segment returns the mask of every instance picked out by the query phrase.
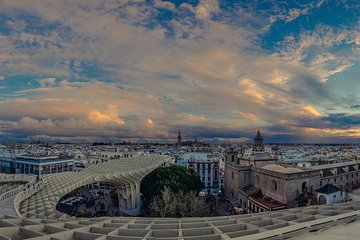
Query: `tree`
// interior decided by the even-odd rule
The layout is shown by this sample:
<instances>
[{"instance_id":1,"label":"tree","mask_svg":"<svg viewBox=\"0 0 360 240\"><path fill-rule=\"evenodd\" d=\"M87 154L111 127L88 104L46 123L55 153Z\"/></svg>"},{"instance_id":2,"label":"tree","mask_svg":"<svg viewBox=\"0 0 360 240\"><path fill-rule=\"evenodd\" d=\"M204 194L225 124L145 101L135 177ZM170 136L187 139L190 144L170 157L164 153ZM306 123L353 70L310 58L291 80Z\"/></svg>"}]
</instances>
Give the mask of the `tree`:
<instances>
[{"instance_id":1,"label":"tree","mask_svg":"<svg viewBox=\"0 0 360 240\"><path fill-rule=\"evenodd\" d=\"M185 194L181 191L177 193L172 192L169 187L165 187L165 188L160 195L154 197L151 202L149 206L149 212L151 216L156 217L199 217L208 216L210 213L206 205L202 204L196 196L195 192L190 192Z\"/></svg>"},{"instance_id":2,"label":"tree","mask_svg":"<svg viewBox=\"0 0 360 240\"><path fill-rule=\"evenodd\" d=\"M171 192L176 193L183 192L184 194L188 193L192 191L196 193L203 189L203 185L198 174L192 170L186 168L181 166L170 166L166 167L160 167L155 170L149 174L142 180L141 184L142 202L143 210L145 214L149 207L150 203L155 196L159 196L164 189L168 187Z\"/></svg>"},{"instance_id":3,"label":"tree","mask_svg":"<svg viewBox=\"0 0 360 240\"><path fill-rule=\"evenodd\" d=\"M100 204L100 209L103 210L105 209L105 204L103 203Z\"/></svg>"},{"instance_id":4,"label":"tree","mask_svg":"<svg viewBox=\"0 0 360 240\"><path fill-rule=\"evenodd\" d=\"M177 216L174 217L202 217L209 216L210 214L209 209L208 209L206 204L205 203L201 203L195 193L191 191L191 192L184 194L180 191L177 195Z\"/></svg>"},{"instance_id":5,"label":"tree","mask_svg":"<svg viewBox=\"0 0 360 240\"><path fill-rule=\"evenodd\" d=\"M161 194L153 198L150 204L149 208L152 216L163 217L171 217L175 215L176 214L176 210L177 200L175 195L170 189L170 188L165 186L165 188L161 193Z\"/></svg>"}]
</instances>

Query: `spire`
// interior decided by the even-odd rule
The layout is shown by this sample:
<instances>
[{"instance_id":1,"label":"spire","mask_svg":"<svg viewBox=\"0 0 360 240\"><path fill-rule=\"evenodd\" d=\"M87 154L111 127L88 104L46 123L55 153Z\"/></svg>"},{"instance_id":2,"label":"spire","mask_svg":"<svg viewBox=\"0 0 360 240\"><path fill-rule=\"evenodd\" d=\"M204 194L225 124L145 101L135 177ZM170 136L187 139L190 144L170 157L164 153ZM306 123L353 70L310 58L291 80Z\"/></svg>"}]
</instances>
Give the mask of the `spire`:
<instances>
[{"instance_id":1,"label":"spire","mask_svg":"<svg viewBox=\"0 0 360 240\"><path fill-rule=\"evenodd\" d=\"M181 138L182 140L180 129L179 129L178 133L177 142L177 146L180 147L181 145Z\"/></svg>"}]
</instances>

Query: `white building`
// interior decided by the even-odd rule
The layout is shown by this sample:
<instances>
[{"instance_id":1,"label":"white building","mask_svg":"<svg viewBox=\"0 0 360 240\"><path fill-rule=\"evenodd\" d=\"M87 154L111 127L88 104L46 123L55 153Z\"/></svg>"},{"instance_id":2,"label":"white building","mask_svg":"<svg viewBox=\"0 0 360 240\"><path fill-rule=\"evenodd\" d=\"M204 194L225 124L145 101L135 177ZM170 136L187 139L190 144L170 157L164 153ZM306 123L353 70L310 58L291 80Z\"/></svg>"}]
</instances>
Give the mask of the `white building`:
<instances>
[{"instance_id":1,"label":"white building","mask_svg":"<svg viewBox=\"0 0 360 240\"><path fill-rule=\"evenodd\" d=\"M198 173L202 182L204 183L204 190L206 195L214 194L218 194L220 190L223 186L224 178L223 174L220 173L224 171L220 169L221 155L215 154L204 153L194 152L188 152L179 157L177 161L177 165L183 166L193 170Z\"/></svg>"},{"instance_id":2,"label":"white building","mask_svg":"<svg viewBox=\"0 0 360 240\"><path fill-rule=\"evenodd\" d=\"M332 204L341 202L343 199L341 189L340 189L335 186L331 184L326 184L326 185L317 190L316 191L319 204L323 204L332 205Z\"/></svg>"}]
</instances>

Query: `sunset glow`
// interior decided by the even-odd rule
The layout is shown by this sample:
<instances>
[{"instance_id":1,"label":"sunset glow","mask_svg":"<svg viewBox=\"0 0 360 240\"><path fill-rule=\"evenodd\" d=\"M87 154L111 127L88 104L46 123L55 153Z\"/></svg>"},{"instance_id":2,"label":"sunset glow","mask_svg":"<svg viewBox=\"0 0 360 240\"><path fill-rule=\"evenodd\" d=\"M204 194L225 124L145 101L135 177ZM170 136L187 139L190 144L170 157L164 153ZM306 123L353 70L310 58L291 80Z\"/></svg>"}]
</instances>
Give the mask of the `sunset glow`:
<instances>
[{"instance_id":1,"label":"sunset glow","mask_svg":"<svg viewBox=\"0 0 360 240\"><path fill-rule=\"evenodd\" d=\"M52 140L107 141L114 139L140 137L176 139L178 129L188 138L218 139L229 142L249 140L259 127L269 142L360 142L360 62L360 29L359 8L355 2L325 1L287 1L280 3L275 1L177 0L116 1L84 0L77 1L39 0L26 1L0 0L0 135L3 140L46 139Z\"/></svg>"}]
</instances>

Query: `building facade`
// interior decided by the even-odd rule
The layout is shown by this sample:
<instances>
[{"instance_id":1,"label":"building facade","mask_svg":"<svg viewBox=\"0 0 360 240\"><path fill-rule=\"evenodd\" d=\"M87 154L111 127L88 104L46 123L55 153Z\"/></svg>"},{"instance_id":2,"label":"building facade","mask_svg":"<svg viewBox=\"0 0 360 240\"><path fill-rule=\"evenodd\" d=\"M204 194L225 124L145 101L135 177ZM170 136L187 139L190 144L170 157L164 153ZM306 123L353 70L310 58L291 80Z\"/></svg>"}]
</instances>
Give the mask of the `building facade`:
<instances>
[{"instance_id":1,"label":"building facade","mask_svg":"<svg viewBox=\"0 0 360 240\"><path fill-rule=\"evenodd\" d=\"M204 187L203 191L204 191L206 195L214 194L218 194L220 190L223 186L223 182L220 166L221 156L204 153L189 152L184 154L177 160L177 164L193 170L200 176L200 180L204 183Z\"/></svg>"},{"instance_id":2,"label":"building facade","mask_svg":"<svg viewBox=\"0 0 360 240\"><path fill-rule=\"evenodd\" d=\"M342 198L342 193L341 189L340 189L335 186L331 184L326 184L326 185L317 190L316 191L319 204L332 204L341 202Z\"/></svg>"},{"instance_id":3,"label":"building facade","mask_svg":"<svg viewBox=\"0 0 360 240\"><path fill-rule=\"evenodd\" d=\"M72 172L74 169L74 161L72 157L68 156L28 156L24 155L26 156L21 156L13 158L0 158L1 169L1 173L16 174L32 174L40 176L44 174L56 173L61 172Z\"/></svg>"},{"instance_id":4,"label":"building facade","mask_svg":"<svg viewBox=\"0 0 360 240\"><path fill-rule=\"evenodd\" d=\"M315 190L320 187L320 170L296 167L278 163L277 159L264 151L263 139L259 130L254 140L253 150L249 157L242 156L242 151L231 149L225 152L225 193L229 198L234 200L240 207L249 212L257 212L270 211L293 207L305 206L316 202L316 197Z\"/></svg>"}]
</instances>

